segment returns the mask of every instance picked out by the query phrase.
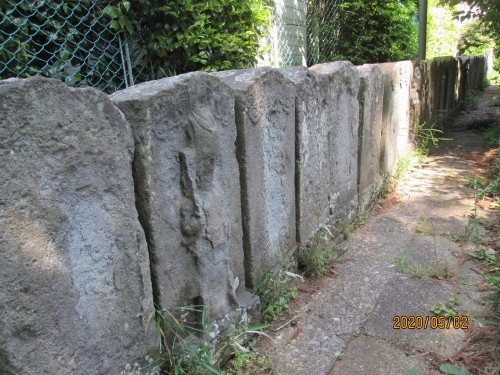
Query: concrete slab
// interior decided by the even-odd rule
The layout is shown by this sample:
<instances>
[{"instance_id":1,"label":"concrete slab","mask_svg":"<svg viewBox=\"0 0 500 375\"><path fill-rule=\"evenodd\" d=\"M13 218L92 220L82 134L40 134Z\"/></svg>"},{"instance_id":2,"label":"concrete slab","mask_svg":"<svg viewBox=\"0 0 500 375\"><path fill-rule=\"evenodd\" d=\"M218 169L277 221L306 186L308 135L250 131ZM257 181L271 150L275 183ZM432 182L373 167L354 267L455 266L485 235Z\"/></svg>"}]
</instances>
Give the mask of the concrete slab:
<instances>
[{"instance_id":1,"label":"concrete slab","mask_svg":"<svg viewBox=\"0 0 500 375\"><path fill-rule=\"evenodd\" d=\"M431 316L435 316L429 309L442 302L447 302L450 297L457 295L452 285L445 285L439 282L401 276L393 279L382 291L375 307L363 326L363 333L372 337L389 341L395 343L402 343L417 347L424 347L428 350L435 352L444 357L452 356L461 346L465 333L463 329L454 329L452 323L449 329L431 329L432 322L436 323L436 317L431 320ZM395 316L404 317L415 316L423 317L424 322L429 315L428 329L394 329Z\"/></svg>"},{"instance_id":2,"label":"concrete slab","mask_svg":"<svg viewBox=\"0 0 500 375\"><path fill-rule=\"evenodd\" d=\"M331 188L330 171L332 167L329 152L330 126L328 121L329 117L328 108L326 104L330 93L329 80L326 76L318 74L304 67L288 67L280 69L283 74L294 82L296 89L295 107L296 111L295 123L296 129L296 189L297 241L304 245L310 240L318 229L329 217L329 196Z\"/></svg>"},{"instance_id":3,"label":"concrete slab","mask_svg":"<svg viewBox=\"0 0 500 375\"><path fill-rule=\"evenodd\" d=\"M0 369L0 373L36 375L41 374L102 374L119 373L128 363L139 362L144 349L156 343L152 329L145 335L149 314L154 310L150 270L150 264L144 232L137 218L132 171L134 147L131 129L122 114L104 94L92 88L78 89L70 88L59 80L34 77L29 79L9 79L0 81L0 185Z\"/></svg>"},{"instance_id":4,"label":"concrete slab","mask_svg":"<svg viewBox=\"0 0 500 375\"><path fill-rule=\"evenodd\" d=\"M332 183L330 195L330 216L332 221L336 223L335 227L341 231L345 223L353 219L357 211L358 203L357 181L358 167L358 147L359 109L358 95L359 85L359 74L357 69L348 61L319 64L312 66L311 70L327 76L330 81L330 95L326 105L331 116L329 121L331 129L330 134L330 156L332 168L330 174Z\"/></svg>"},{"instance_id":5,"label":"concrete slab","mask_svg":"<svg viewBox=\"0 0 500 375\"><path fill-rule=\"evenodd\" d=\"M381 175L383 176L394 171L398 158L406 154L408 150L410 125L409 121L410 117L410 89L413 71L413 64L409 61L401 61L401 62L378 64L384 75L384 98L382 122L381 147Z\"/></svg>"},{"instance_id":6,"label":"concrete slab","mask_svg":"<svg viewBox=\"0 0 500 375\"><path fill-rule=\"evenodd\" d=\"M281 253L285 259L291 259L296 249L295 162L295 85L276 69L268 68L252 69L220 72L213 74L233 89L236 100L235 111L238 136L236 141L241 180L243 228L243 243L245 254L246 287L253 287L261 269L276 268Z\"/></svg>"},{"instance_id":7,"label":"concrete slab","mask_svg":"<svg viewBox=\"0 0 500 375\"><path fill-rule=\"evenodd\" d=\"M363 212L371 204L378 194L382 182L382 178L380 174L380 156L383 102L384 78L380 69L375 65L364 65L357 68L360 74L360 87L358 96L360 109L358 137L359 138L358 153L358 188L359 202L358 211Z\"/></svg>"},{"instance_id":8,"label":"concrete slab","mask_svg":"<svg viewBox=\"0 0 500 375\"><path fill-rule=\"evenodd\" d=\"M419 369L423 373L430 374L438 374L438 371L432 372L424 372L428 369L420 363L418 357L409 353L384 341L364 336L360 336L352 339L347 345L343 352L342 358L335 362L335 365L328 375L392 375L401 375L407 370L413 368Z\"/></svg>"},{"instance_id":9,"label":"concrete slab","mask_svg":"<svg viewBox=\"0 0 500 375\"><path fill-rule=\"evenodd\" d=\"M225 316L233 306L239 304L238 294L245 295L245 279L239 171L235 143L237 136L234 107L234 95L231 89L211 74L197 72L140 84L111 95L113 102L122 110L133 129L136 148L134 169L139 217L145 228L150 252L153 260L154 290L156 302L163 308L170 308L193 305L206 305L209 319L219 319Z\"/></svg>"}]
</instances>

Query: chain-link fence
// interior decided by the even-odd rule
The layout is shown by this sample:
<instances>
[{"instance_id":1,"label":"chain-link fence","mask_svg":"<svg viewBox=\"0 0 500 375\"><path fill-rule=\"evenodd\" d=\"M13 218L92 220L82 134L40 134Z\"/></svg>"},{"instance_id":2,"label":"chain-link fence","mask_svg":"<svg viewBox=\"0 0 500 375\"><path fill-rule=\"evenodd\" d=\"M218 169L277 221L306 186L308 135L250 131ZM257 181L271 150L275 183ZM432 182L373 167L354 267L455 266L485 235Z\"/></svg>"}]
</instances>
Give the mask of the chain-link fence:
<instances>
[{"instance_id":1,"label":"chain-link fence","mask_svg":"<svg viewBox=\"0 0 500 375\"><path fill-rule=\"evenodd\" d=\"M23 77L38 75L60 79L72 86L91 86L110 93L138 83L173 75L175 72L166 71L159 66L150 66L143 46L136 39L111 28L112 20L104 11L109 1L89 0L59 1L55 0L0 0L0 78ZM264 64L274 66L309 65L332 60L336 44L341 32L341 21L336 12L343 0L306 0L275 0L271 33L265 42L270 50Z\"/></svg>"},{"instance_id":2,"label":"chain-link fence","mask_svg":"<svg viewBox=\"0 0 500 375\"><path fill-rule=\"evenodd\" d=\"M111 20L104 12L106 2L84 0L74 1L54 1L0 0L0 78L23 77L38 75L59 79L72 86L91 86L108 93L127 87L136 83L172 74L143 63L145 52L143 48L125 35L110 28Z\"/></svg>"},{"instance_id":3,"label":"chain-link fence","mask_svg":"<svg viewBox=\"0 0 500 375\"><path fill-rule=\"evenodd\" d=\"M259 62L259 65L276 67L305 65L306 61L306 5L304 0L273 0L272 13L272 19L269 29L271 33L260 43L268 49L263 60Z\"/></svg>"},{"instance_id":4,"label":"chain-link fence","mask_svg":"<svg viewBox=\"0 0 500 375\"><path fill-rule=\"evenodd\" d=\"M309 0L307 3L307 66L325 62L334 61L337 50L337 46L342 34L342 20L339 15L339 7L345 0Z\"/></svg>"}]
</instances>

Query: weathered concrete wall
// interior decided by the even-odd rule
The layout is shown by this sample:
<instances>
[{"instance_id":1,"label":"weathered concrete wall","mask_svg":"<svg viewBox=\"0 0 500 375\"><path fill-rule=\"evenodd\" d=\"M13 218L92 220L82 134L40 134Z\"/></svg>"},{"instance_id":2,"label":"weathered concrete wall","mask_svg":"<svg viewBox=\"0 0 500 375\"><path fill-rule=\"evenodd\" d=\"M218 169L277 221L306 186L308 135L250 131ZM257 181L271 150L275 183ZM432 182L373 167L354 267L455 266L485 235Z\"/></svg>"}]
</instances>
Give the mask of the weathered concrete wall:
<instances>
[{"instance_id":1,"label":"weathered concrete wall","mask_svg":"<svg viewBox=\"0 0 500 375\"><path fill-rule=\"evenodd\" d=\"M355 216L358 204L357 185L358 159L358 143L359 109L358 97L359 83L359 74L357 70L350 62L342 61L331 63L319 64L310 68L311 70L328 77L330 81L330 92L326 104L329 115L330 133L329 142L330 156L330 175L331 183L329 203L331 220L339 222L338 229L342 230L343 223L351 219Z\"/></svg>"},{"instance_id":2,"label":"weathered concrete wall","mask_svg":"<svg viewBox=\"0 0 500 375\"><path fill-rule=\"evenodd\" d=\"M295 120L296 134L295 145L296 149L295 154L296 161L295 168L297 242L305 245L313 236L318 229L319 225L325 223L329 217L329 198L331 187L330 172L332 168L330 156L330 146L331 130L329 106L327 104L330 99L330 81L326 75L322 75L303 67L288 67L280 70L283 74L294 82L296 88L295 105Z\"/></svg>"},{"instance_id":3,"label":"weathered concrete wall","mask_svg":"<svg viewBox=\"0 0 500 375\"><path fill-rule=\"evenodd\" d=\"M270 68L258 68L249 70L228 71L213 74L233 89L236 96L236 124L238 129L237 154L240 165L242 205L243 243L245 255L246 284L250 287L254 287L261 268L266 269L274 268L277 264L280 251L286 258L291 258L296 249L295 172L295 91L293 83L277 70Z\"/></svg>"},{"instance_id":4,"label":"weathered concrete wall","mask_svg":"<svg viewBox=\"0 0 500 375\"><path fill-rule=\"evenodd\" d=\"M475 57L440 57L426 61L413 61L414 71L411 90L411 123L418 124L424 124L443 123L443 119L448 119L458 109L462 107L467 96L471 91L480 89L486 73L484 66L485 57Z\"/></svg>"},{"instance_id":5,"label":"weathered concrete wall","mask_svg":"<svg viewBox=\"0 0 500 375\"><path fill-rule=\"evenodd\" d=\"M384 77L382 71L375 65L364 65L358 68L360 76L360 87L358 96L360 109L358 137L359 141L358 152L358 181L359 211L364 212L367 207L374 201L380 189L382 182L382 177L380 174L380 157L381 139L384 85Z\"/></svg>"},{"instance_id":6,"label":"weathered concrete wall","mask_svg":"<svg viewBox=\"0 0 500 375\"><path fill-rule=\"evenodd\" d=\"M408 148L410 124L410 89L413 71L413 65L411 61L403 61L401 62L378 64L384 75L384 91L381 140L381 159L380 163L381 175L385 176L393 171L399 157L405 154Z\"/></svg>"},{"instance_id":7,"label":"weathered concrete wall","mask_svg":"<svg viewBox=\"0 0 500 375\"><path fill-rule=\"evenodd\" d=\"M340 230L377 195L383 176L393 172L397 161L410 145L410 122L432 121L440 110L454 110L472 89L476 89L484 77L484 58L443 58L432 61L402 62L354 67L349 61L324 64L310 68L261 68L212 74L194 73L139 85L107 97L91 89L69 89L60 82L42 79L0 81L0 233L0 282L0 364L9 371L27 374L54 373L116 374L143 349L155 343L143 332L154 302L165 308L204 303L211 321L217 320L217 331L222 333L234 318L249 317L258 321L258 298L250 294L260 271L277 267L279 250L287 260L295 259L296 241L308 243L319 223L327 222Z\"/></svg>"},{"instance_id":8,"label":"weathered concrete wall","mask_svg":"<svg viewBox=\"0 0 500 375\"><path fill-rule=\"evenodd\" d=\"M132 175L133 141L130 128L121 114L105 95L93 89L70 89L60 81L38 78L0 81L0 220L0 361L2 373L34 374L103 374L118 373L147 347L156 344L154 335L145 336L146 323L153 306L148 255L144 233L137 220Z\"/></svg>"},{"instance_id":9,"label":"weathered concrete wall","mask_svg":"<svg viewBox=\"0 0 500 375\"><path fill-rule=\"evenodd\" d=\"M236 158L236 132L233 91L214 77L205 73L191 73L185 75L144 83L111 95L113 102L122 110L133 129L136 148L134 166L139 216L148 236L148 243L152 259L155 299L162 308L193 305L206 305L211 319L220 319L231 310L231 306L239 304L238 294L245 296L245 275L242 236L239 170Z\"/></svg>"}]
</instances>

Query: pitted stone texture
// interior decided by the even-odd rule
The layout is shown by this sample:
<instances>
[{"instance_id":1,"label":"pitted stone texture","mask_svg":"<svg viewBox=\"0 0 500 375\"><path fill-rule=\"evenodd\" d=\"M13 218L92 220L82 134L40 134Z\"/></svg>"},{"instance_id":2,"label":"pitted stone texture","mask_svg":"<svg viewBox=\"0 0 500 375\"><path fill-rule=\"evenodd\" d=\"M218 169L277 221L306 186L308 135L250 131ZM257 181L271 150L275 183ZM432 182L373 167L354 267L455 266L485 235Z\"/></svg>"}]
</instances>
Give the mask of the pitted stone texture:
<instances>
[{"instance_id":1,"label":"pitted stone texture","mask_svg":"<svg viewBox=\"0 0 500 375\"><path fill-rule=\"evenodd\" d=\"M331 182L329 177L331 168L329 156L329 146L330 128L328 120L329 114L327 104L329 93L329 79L325 75L321 75L302 67L287 67L279 70L294 83L296 87L295 105L296 109L296 167L297 237L297 241L305 245L313 236L318 229L318 226L326 221L329 215L329 197Z\"/></svg>"},{"instance_id":2,"label":"pitted stone texture","mask_svg":"<svg viewBox=\"0 0 500 375\"><path fill-rule=\"evenodd\" d=\"M381 175L386 176L394 171L398 158L406 154L408 150L409 144L410 114L410 89L413 71L413 65L411 61L403 61L401 62L378 64L384 75L384 97L382 123L381 148Z\"/></svg>"},{"instance_id":3,"label":"pitted stone texture","mask_svg":"<svg viewBox=\"0 0 500 375\"><path fill-rule=\"evenodd\" d=\"M360 108L359 125L359 140L358 155L359 159L358 168L358 181L359 209L362 213L376 197L381 186L382 180L380 173L380 151L382 120L384 78L380 69L375 65L364 65L358 68L360 75L360 88L358 96Z\"/></svg>"},{"instance_id":4,"label":"pitted stone texture","mask_svg":"<svg viewBox=\"0 0 500 375\"><path fill-rule=\"evenodd\" d=\"M242 203L246 276L247 286L254 287L261 268L270 269L277 266L280 251L285 258L290 259L296 248L295 185L295 89L293 83L282 75L278 70L270 68L259 68L243 70L214 73L234 90L236 97L236 122L238 129L238 157L242 179Z\"/></svg>"},{"instance_id":5,"label":"pitted stone texture","mask_svg":"<svg viewBox=\"0 0 500 375\"><path fill-rule=\"evenodd\" d=\"M145 347L154 346L155 338L144 335L148 317L153 307L149 261L144 233L137 220L132 173L133 143L131 130L120 112L105 95L93 89L70 89L60 81L38 78L24 80L12 79L0 81L0 237L0 302L0 360L3 370L9 369L18 374L116 374L130 361L135 361Z\"/></svg>"},{"instance_id":6,"label":"pitted stone texture","mask_svg":"<svg viewBox=\"0 0 500 375\"><path fill-rule=\"evenodd\" d=\"M356 68L348 61L337 62L314 65L311 70L327 76L330 81L330 92L327 104L330 115L329 123L330 127L330 157L331 163L330 178L332 182L330 193L330 216L333 221L344 222L353 218L356 214L358 203L357 184L358 162L358 143L359 109L358 97L359 83L359 74Z\"/></svg>"},{"instance_id":7,"label":"pitted stone texture","mask_svg":"<svg viewBox=\"0 0 500 375\"><path fill-rule=\"evenodd\" d=\"M155 292L162 307L169 308L194 304L206 306L210 319L220 319L231 310L231 306L238 303L236 292L245 290L244 277L239 174L235 148L236 128L234 117L234 96L231 90L216 78L206 73L192 73L144 83L111 95L111 99L123 111L133 130L136 147L134 170L140 219L145 227L149 246L154 258L153 264Z\"/></svg>"}]
</instances>

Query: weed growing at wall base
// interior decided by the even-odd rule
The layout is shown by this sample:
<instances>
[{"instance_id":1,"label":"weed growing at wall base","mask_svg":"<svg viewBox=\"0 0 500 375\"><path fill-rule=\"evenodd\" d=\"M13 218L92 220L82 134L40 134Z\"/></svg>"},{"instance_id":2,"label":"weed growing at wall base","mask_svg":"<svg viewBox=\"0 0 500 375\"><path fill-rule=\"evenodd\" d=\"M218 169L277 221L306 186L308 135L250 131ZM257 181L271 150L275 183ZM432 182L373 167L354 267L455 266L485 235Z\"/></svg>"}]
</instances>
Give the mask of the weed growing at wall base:
<instances>
[{"instance_id":1,"label":"weed growing at wall base","mask_svg":"<svg viewBox=\"0 0 500 375\"><path fill-rule=\"evenodd\" d=\"M262 310L262 319L265 321L276 319L289 309L288 303L291 298L295 298L297 295L297 288L289 285L290 277L286 267L290 265L282 258L280 251L278 262L279 269L277 271L265 270L261 270L255 287L253 292L258 296L259 296Z\"/></svg>"},{"instance_id":2,"label":"weed growing at wall base","mask_svg":"<svg viewBox=\"0 0 500 375\"><path fill-rule=\"evenodd\" d=\"M204 338L209 336L211 329L207 321L206 310L205 306L188 306L174 309L154 309L149 318L149 322L154 321L158 335L158 344L159 354L153 355L149 358L145 371L148 374L158 374L163 370L172 375L189 375L210 374L223 375L222 371L213 365L214 361L211 355L211 346Z\"/></svg>"}]
</instances>

